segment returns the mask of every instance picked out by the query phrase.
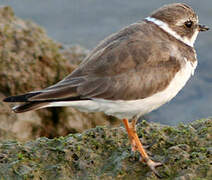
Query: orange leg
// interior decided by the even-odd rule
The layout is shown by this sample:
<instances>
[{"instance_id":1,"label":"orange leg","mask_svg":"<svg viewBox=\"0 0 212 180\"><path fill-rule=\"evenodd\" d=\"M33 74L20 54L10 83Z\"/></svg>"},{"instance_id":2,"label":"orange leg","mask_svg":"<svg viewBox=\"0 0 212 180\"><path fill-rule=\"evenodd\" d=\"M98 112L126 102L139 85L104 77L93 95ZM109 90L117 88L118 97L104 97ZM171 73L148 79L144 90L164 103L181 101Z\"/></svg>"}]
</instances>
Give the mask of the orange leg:
<instances>
[{"instance_id":1,"label":"orange leg","mask_svg":"<svg viewBox=\"0 0 212 180\"><path fill-rule=\"evenodd\" d=\"M132 146L132 150L134 151L137 150L139 151L144 162L148 163L147 164L154 173L159 177L160 177L155 168L158 166L160 166L163 164L155 162L151 160L143 147L143 145L142 145L138 136L136 132L136 127L135 129L136 122L134 119L131 124L129 123L127 119L123 119L123 122L128 134L128 136L130 140Z\"/></svg>"}]
</instances>

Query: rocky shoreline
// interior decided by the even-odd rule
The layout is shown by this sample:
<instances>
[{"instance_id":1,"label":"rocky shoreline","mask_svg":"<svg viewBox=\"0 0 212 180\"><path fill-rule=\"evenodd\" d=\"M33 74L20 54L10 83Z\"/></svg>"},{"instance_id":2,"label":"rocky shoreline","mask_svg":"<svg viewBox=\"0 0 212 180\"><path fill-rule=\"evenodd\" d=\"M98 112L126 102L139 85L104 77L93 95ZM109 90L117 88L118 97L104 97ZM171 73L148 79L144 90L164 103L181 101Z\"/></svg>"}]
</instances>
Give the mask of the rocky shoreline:
<instances>
[{"instance_id":1,"label":"rocky shoreline","mask_svg":"<svg viewBox=\"0 0 212 180\"><path fill-rule=\"evenodd\" d=\"M71 108L52 108L20 114L11 113L10 106L0 101L0 179L95 179L157 179L144 163L139 162L139 154L131 152L126 132L119 124L120 122L114 118L106 116L102 113L83 113ZM43 29L37 25L29 21L25 21L15 16L13 11L10 7L6 6L0 8L0 99L10 95L18 94L46 87L60 80L76 68L86 55L88 51L80 46L76 47L65 47L55 42L48 37ZM137 128L139 136L147 147L147 150L153 160L162 162L164 166L158 168L159 173L166 179L210 179L212 176L212 119L210 118L196 121L187 125L180 124L177 128L143 121L138 124Z\"/></svg>"},{"instance_id":2,"label":"rocky shoreline","mask_svg":"<svg viewBox=\"0 0 212 180\"><path fill-rule=\"evenodd\" d=\"M51 139L43 137L35 140L22 143L14 140L0 141L0 177L3 179L89 179L96 180L100 179L104 180L113 179L141 179L152 180L157 179L147 166L139 161L139 154L131 152L126 131L121 127L113 128L100 126L93 129L88 130L80 134L69 134L68 136ZM158 172L163 176L163 179L174 179L178 180L191 179L210 179L212 176L212 165L211 167L212 155L211 141L212 135L212 119L203 119L188 125L181 124L177 127L162 126L158 124L143 122L138 124L137 129L138 135L147 147L147 151L154 160L162 162L163 166L158 168Z\"/></svg>"}]
</instances>

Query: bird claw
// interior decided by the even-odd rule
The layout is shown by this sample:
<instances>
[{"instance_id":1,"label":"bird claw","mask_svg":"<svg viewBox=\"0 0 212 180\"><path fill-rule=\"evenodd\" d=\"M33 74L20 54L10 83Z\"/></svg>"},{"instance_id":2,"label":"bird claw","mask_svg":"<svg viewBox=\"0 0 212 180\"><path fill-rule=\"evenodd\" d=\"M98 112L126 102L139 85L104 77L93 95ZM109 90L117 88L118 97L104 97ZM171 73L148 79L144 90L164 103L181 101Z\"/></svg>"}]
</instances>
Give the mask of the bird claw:
<instances>
[{"instance_id":1,"label":"bird claw","mask_svg":"<svg viewBox=\"0 0 212 180\"><path fill-rule=\"evenodd\" d=\"M158 178L162 178L161 177L157 171L156 172L156 167L161 166L162 166L162 163L152 161L148 156L138 136L136 132L136 122L134 119L130 125L127 119L123 119L123 122L128 133L128 136L131 144L131 148L132 152L139 151L141 156L141 161L145 162Z\"/></svg>"},{"instance_id":2,"label":"bird claw","mask_svg":"<svg viewBox=\"0 0 212 180\"><path fill-rule=\"evenodd\" d=\"M155 162L150 159L149 158L146 162L148 166L154 173L158 178L162 178L162 176L157 172L156 168L163 165L163 164L159 162Z\"/></svg>"}]
</instances>

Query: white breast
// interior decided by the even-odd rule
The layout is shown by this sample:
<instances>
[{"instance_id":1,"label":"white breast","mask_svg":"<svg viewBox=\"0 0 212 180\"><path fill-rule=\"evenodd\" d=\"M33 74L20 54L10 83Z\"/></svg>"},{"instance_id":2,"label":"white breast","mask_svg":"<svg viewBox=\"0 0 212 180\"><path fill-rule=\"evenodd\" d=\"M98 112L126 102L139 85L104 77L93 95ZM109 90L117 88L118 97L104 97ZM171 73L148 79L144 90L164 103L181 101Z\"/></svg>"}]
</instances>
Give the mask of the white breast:
<instances>
[{"instance_id":1,"label":"white breast","mask_svg":"<svg viewBox=\"0 0 212 180\"><path fill-rule=\"evenodd\" d=\"M117 117L121 119L124 118L131 118L137 115L143 115L152 111L156 109L176 96L178 92L182 89L192 74L193 74L196 67L197 63L192 64L191 62L186 59L185 60L186 62L184 67L177 73L169 85L166 89L151 96L147 98L138 100L132 100L128 101L118 100L114 101L110 100L98 99L87 100L83 101L63 102L55 102L48 105L47 107L58 106L70 106L78 109L82 111L91 112L103 112L109 115L112 115Z\"/></svg>"}]
</instances>

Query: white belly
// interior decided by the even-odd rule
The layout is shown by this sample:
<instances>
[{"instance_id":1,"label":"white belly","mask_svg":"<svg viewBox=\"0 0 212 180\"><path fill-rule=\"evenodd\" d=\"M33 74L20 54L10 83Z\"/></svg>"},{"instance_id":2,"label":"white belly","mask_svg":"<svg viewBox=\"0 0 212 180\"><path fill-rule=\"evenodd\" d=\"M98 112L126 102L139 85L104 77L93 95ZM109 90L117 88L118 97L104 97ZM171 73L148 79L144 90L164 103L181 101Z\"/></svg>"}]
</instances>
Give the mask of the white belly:
<instances>
[{"instance_id":1,"label":"white belly","mask_svg":"<svg viewBox=\"0 0 212 180\"><path fill-rule=\"evenodd\" d=\"M197 64L192 64L188 61L186 61L186 63L185 67L180 70L175 76L174 78L166 89L151 96L150 97L138 100L132 100L128 101L118 100L114 101L110 100L98 99L87 100L83 101L61 102L56 102L52 103L45 107L66 106L70 106L79 109L80 111L93 112L103 112L109 115L116 116L116 117L121 119L126 118L131 118L135 116L138 116L143 115L152 111L156 109L176 96L178 92L182 89L192 74L193 74Z\"/></svg>"}]
</instances>

